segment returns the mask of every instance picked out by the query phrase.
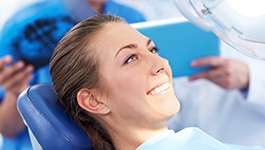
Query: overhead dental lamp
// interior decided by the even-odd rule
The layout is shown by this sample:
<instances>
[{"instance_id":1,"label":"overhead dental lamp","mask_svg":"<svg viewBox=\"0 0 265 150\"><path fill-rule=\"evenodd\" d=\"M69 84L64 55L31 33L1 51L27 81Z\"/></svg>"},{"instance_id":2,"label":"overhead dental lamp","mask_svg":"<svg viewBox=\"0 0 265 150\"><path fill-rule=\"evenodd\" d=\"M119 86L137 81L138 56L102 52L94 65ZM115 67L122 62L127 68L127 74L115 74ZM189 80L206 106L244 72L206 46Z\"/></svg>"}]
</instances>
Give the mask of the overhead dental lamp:
<instances>
[{"instance_id":1,"label":"overhead dental lamp","mask_svg":"<svg viewBox=\"0 0 265 150\"><path fill-rule=\"evenodd\" d=\"M249 56L256 58L265 60L265 10L264 8L265 4L265 0L201 0L175 0L176 5L181 13L189 20L196 25L208 31L212 31L223 41L239 51Z\"/></svg>"}]
</instances>

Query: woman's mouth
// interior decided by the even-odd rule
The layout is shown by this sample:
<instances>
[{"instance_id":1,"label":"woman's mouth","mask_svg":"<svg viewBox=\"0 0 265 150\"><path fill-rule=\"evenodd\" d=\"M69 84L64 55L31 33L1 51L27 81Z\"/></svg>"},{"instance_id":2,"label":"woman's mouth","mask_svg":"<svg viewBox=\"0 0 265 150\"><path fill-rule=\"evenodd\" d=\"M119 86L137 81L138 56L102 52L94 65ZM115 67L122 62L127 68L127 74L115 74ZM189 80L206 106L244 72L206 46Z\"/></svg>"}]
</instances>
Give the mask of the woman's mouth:
<instances>
[{"instance_id":1,"label":"woman's mouth","mask_svg":"<svg viewBox=\"0 0 265 150\"><path fill-rule=\"evenodd\" d=\"M158 95L159 94L160 95L165 94L170 87L170 86L169 82L167 82L162 84L161 84L153 88L149 91L148 90L147 95Z\"/></svg>"}]
</instances>

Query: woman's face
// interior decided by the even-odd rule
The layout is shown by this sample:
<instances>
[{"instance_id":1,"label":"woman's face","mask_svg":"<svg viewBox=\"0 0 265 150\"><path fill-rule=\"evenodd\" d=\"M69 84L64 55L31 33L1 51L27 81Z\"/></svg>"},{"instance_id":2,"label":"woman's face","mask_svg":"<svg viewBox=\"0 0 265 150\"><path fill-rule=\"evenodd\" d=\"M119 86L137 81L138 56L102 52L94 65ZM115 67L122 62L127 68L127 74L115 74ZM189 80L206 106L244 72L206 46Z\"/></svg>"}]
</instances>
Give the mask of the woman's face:
<instances>
[{"instance_id":1,"label":"woman's face","mask_svg":"<svg viewBox=\"0 0 265 150\"><path fill-rule=\"evenodd\" d=\"M95 35L95 39L92 44L92 48L95 48L97 52L97 57L99 60L99 84L106 97L107 104L111 111L110 116L116 121L124 121L130 124L141 124L144 126L161 121L165 122L179 110L179 103L174 93L172 85L172 76L170 67L166 59L161 58L156 52L156 45L149 39L136 31L132 27L125 23L109 23Z\"/></svg>"}]
</instances>

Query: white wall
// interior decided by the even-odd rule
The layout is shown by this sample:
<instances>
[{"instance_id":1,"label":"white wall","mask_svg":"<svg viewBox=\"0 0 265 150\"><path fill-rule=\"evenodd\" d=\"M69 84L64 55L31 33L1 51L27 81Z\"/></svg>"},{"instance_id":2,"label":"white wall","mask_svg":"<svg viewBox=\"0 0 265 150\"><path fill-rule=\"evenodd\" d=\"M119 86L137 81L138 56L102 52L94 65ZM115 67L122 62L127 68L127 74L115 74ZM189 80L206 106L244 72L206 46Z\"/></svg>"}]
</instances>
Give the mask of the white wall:
<instances>
[{"instance_id":1,"label":"white wall","mask_svg":"<svg viewBox=\"0 0 265 150\"><path fill-rule=\"evenodd\" d=\"M0 3L0 30L3 24L6 20L11 15L18 9L33 2L37 1L39 0L1 0Z\"/></svg>"}]
</instances>

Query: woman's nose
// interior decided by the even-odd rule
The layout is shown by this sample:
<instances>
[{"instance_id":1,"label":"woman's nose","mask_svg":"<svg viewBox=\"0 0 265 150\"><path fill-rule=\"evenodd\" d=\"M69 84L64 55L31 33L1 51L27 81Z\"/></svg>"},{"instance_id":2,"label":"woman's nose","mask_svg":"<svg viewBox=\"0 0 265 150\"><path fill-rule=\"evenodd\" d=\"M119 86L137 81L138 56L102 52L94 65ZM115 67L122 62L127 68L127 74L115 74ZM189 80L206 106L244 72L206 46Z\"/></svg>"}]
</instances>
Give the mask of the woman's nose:
<instances>
[{"instance_id":1,"label":"woman's nose","mask_svg":"<svg viewBox=\"0 0 265 150\"><path fill-rule=\"evenodd\" d=\"M158 68L154 70L154 75L157 75L161 73L165 72L165 68L163 67L159 68Z\"/></svg>"},{"instance_id":2,"label":"woman's nose","mask_svg":"<svg viewBox=\"0 0 265 150\"><path fill-rule=\"evenodd\" d=\"M151 69L152 74L155 75L160 75L158 74L164 73L166 72L167 64L168 63L166 59L162 58L159 56L154 56L151 62L152 62Z\"/></svg>"}]
</instances>

